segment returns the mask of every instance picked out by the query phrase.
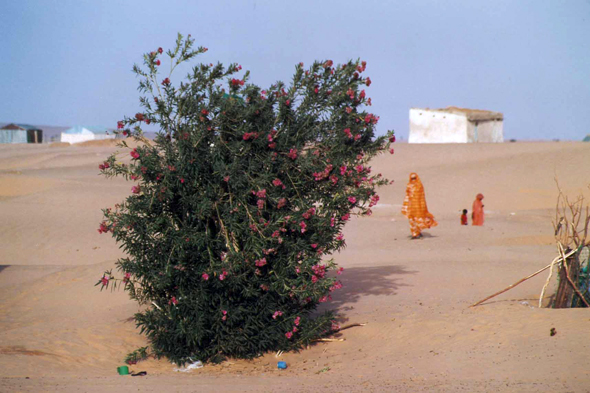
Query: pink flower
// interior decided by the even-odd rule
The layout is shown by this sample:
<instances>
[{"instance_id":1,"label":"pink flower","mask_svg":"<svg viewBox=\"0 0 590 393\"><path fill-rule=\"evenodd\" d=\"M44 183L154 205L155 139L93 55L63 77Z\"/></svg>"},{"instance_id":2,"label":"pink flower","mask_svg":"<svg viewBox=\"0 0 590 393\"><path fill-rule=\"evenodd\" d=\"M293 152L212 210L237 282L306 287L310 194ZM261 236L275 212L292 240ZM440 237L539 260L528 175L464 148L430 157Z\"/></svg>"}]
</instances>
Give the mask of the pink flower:
<instances>
[{"instance_id":1,"label":"pink flower","mask_svg":"<svg viewBox=\"0 0 590 393\"><path fill-rule=\"evenodd\" d=\"M184 178L180 178L180 182L183 183L185 182L185 179Z\"/></svg>"},{"instance_id":2,"label":"pink flower","mask_svg":"<svg viewBox=\"0 0 590 393\"><path fill-rule=\"evenodd\" d=\"M209 275L207 273L203 273L202 276L203 280L207 281L209 279Z\"/></svg>"},{"instance_id":3,"label":"pink flower","mask_svg":"<svg viewBox=\"0 0 590 393\"><path fill-rule=\"evenodd\" d=\"M222 179L226 182L229 182L230 178L230 176L226 176Z\"/></svg>"},{"instance_id":4,"label":"pink flower","mask_svg":"<svg viewBox=\"0 0 590 393\"><path fill-rule=\"evenodd\" d=\"M333 227L334 227L335 223L335 217L331 217L330 222L330 226Z\"/></svg>"},{"instance_id":5,"label":"pink flower","mask_svg":"<svg viewBox=\"0 0 590 393\"><path fill-rule=\"evenodd\" d=\"M301 228L301 233L304 233L306 231L307 225L305 222L301 221L299 224L299 225Z\"/></svg>"},{"instance_id":6,"label":"pink flower","mask_svg":"<svg viewBox=\"0 0 590 393\"><path fill-rule=\"evenodd\" d=\"M341 241L343 240L343 234L340 233L336 238L336 240Z\"/></svg>"},{"instance_id":7,"label":"pink flower","mask_svg":"<svg viewBox=\"0 0 590 393\"><path fill-rule=\"evenodd\" d=\"M349 114L351 113L353 109L350 107L348 107L344 110Z\"/></svg>"},{"instance_id":8,"label":"pink flower","mask_svg":"<svg viewBox=\"0 0 590 393\"><path fill-rule=\"evenodd\" d=\"M109 279L110 278L105 275L101 278L101 282L103 286L104 286L108 285Z\"/></svg>"},{"instance_id":9,"label":"pink flower","mask_svg":"<svg viewBox=\"0 0 590 393\"><path fill-rule=\"evenodd\" d=\"M314 244L316 243L312 244L311 243L311 247L314 249L316 249L318 245L319 244Z\"/></svg>"},{"instance_id":10,"label":"pink flower","mask_svg":"<svg viewBox=\"0 0 590 393\"><path fill-rule=\"evenodd\" d=\"M365 82L366 86L370 86L372 82L370 78L368 76L365 80Z\"/></svg>"},{"instance_id":11,"label":"pink flower","mask_svg":"<svg viewBox=\"0 0 590 393\"><path fill-rule=\"evenodd\" d=\"M243 86L244 85L244 81L239 79L232 79L231 81L231 85L235 87L239 86Z\"/></svg>"},{"instance_id":12,"label":"pink flower","mask_svg":"<svg viewBox=\"0 0 590 393\"><path fill-rule=\"evenodd\" d=\"M314 275L313 275L311 279L312 283L316 283L318 281L318 277Z\"/></svg>"},{"instance_id":13,"label":"pink flower","mask_svg":"<svg viewBox=\"0 0 590 393\"><path fill-rule=\"evenodd\" d=\"M285 206L287 202L286 198L282 198L278 201L277 208L278 209L280 209Z\"/></svg>"},{"instance_id":14,"label":"pink flower","mask_svg":"<svg viewBox=\"0 0 590 393\"><path fill-rule=\"evenodd\" d=\"M356 197L352 196L350 197L348 197L348 201L353 204L356 203L357 200Z\"/></svg>"},{"instance_id":15,"label":"pink flower","mask_svg":"<svg viewBox=\"0 0 590 393\"><path fill-rule=\"evenodd\" d=\"M259 198L266 198L266 189L263 189L261 190L257 192L256 191L256 196Z\"/></svg>"},{"instance_id":16,"label":"pink flower","mask_svg":"<svg viewBox=\"0 0 590 393\"><path fill-rule=\"evenodd\" d=\"M140 193L141 189L140 186L133 186L131 190L132 190L132 193L136 194Z\"/></svg>"},{"instance_id":17,"label":"pink flower","mask_svg":"<svg viewBox=\"0 0 590 393\"><path fill-rule=\"evenodd\" d=\"M390 154L394 154L394 149L392 148L389 150Z\"/></svg>"},{"instance_id":18,"label":"pink flower","mask_svg":"<svg viewBox=\"0 0 590 393\"><path fill-rule=\"evenodd\" d=\"M350 218L350 214L349 213L345 214L343 217L342 215L342 220L344 221L348 221Z\"/></svg>"},{"instance_id":19,"label":"pink flower","mask_svg":"<svg viewBox=\"0 0 590 393\"><path fill-rule=\"evenodd\" d=\"M344 128L344 132L347 137L351 139L353 138L350 128L346 128L345 130Z\"/></svg>"},{"instance_id":20,"label":"pink flower","mask_svg":"<svg viewBox=\"0 0 590 393\"><path fill-rule=\"evenodd\" d=\"M170 80L169 78L165 78L162 82L162 85L166 85L165 86L170 84Z\"/></svg>"},{"instance_id":21,"label":"pink flower","mask_svg":"<svg viewBox=\"0 0 590 393\"><path fill-rule=\"evenodd\" d=\"M340 169L340 174L343 175L345 174L347 170L347 166L341 166Z\"/></svg>"},{"instance_id":22,"label":"pink flower","mask_svg":"<svg viewBox=\"0 0 590 393\"><path fill-rule=\"evenodd\" d=\"M134 159L139 159L140 155L139 154L136 150L137 149L133 149L130 153L131 157Z\"/></svg>"},{"instance_id":23,"label":"pink flower","mask_svg":"<svg viewBox=\"0 0 590 393\"><path fill-rule=\"evenodd\" d=\"M290 149L290 151L288 155L287 156L293 160L295 160L297 157L297 149Z\"/></svg>"},{"instance_id":24,"label":"pink flower","mask_svg":"<svg viewBox=\"0 0 590 393\"><path fill-rule=\"evenodd\" d=\"M261 267L267 264L267 260L265 258L261 258L263 259L255 260L255 264L257 267Z\"/></svg>"},{"instance_id":25,"label":"pink flower","mask_svg":"<svg viewBox=\"0 0 590 393\"><path fill-rule=\"evenodd\" d=\"M289 332L285 333L285 336L289 339L291 339L293 335L293 334L292 332Z\"/></svg>"},{"instance_id":26,"label":"pink flower","mask_svg":"<svg viewBox=\"0 0 590 393\"><path fill-rule=\"evenodd\" d=\"M390 142L393 143L397 140L396 139L395 135L392 135L389 139Z\"/></svg>"},{"instance_id":27,"label":"pink flower","mask_svg":"<svg viewBox=\"0 0 590 393\"><path fill-rule=\"evenodd\" d=\"M277 310L277 311L274 312L272 317L274 318L272 319L276 319L278 316L282 316L283 314L282 312Z\"/></svg>"},{"instance_id":28,"label":"pink flower","mask_svg":"<svg viewBox=\"0 0 590 393\"><path fill-rule=\"evenodd\" d=\"M333 65L333 61L331 60L327 60L323 65L324 68L327 68L332 66Z\"/></svg>"},{"instance_id":29,"label":"pink flower","mask_svg":"<svg viewBox=\"0 0 590 393\"><path fill-rule=\"evenodd\" d=\"M299 326L300 321L300 317L299 316L295 318L294 323L296 326Z\"/></svg>"},{"instance_id":30,"label":"pink flower","mask_svg":"<svg viewBox=\"0 0 590 393\"><path fill-rule=\"evenodd\" d=\"M176 305L178 304L178 300L175 298L177 297L173 297L169 300L169 304L173 304Z\"/></svg>"},{"instance_id":31,"label":"pink flower","mask_svg":"<svg viewBox=\"0 0 590 393\"><path fill-rule=\"evenodd\" d=\"M357 134L354 136L354 140L357 141L361 138L361 134Z\"/></svg>"},{"instance_id":32,"label":"pink flower","mask_svg":"<svg viewBox=\"0 0 590 393\"><path fill-rule=\"evenodd\" d=\"M160 66L161 63L159 59L155 61L156 66Z\"/></svg>"},{"instance_id":33,"label":"pink flower","mask_svg":"<svg viewBox=\"0 0 590 393\"><path fill-rule=\"evenodd\" d=\"M163 52L163 50L160 46L158 49L158 53L162 54Z\"/></svg>"},{"instance_id":34,"label":"pink flower","mask_svg":"<svg viewBox=\"0 0 590 393\"><path fill-rule=\"evenodd\" d=\"M124 127L124 122L122 121L118 121L117 124L117 128L119 129L123 129Z\"/></svg>"},{"instance_id":35,"label":"pink flower","mask_svg":"<svg viewBox=\"0 0 590 393\"><path fill-rule=\"evenodd\" d=\"M277 178L272 181L272 184L277 187L283 187L281 188L285 189L285 187L281 180Z\"/></svg>"}]
</instances>

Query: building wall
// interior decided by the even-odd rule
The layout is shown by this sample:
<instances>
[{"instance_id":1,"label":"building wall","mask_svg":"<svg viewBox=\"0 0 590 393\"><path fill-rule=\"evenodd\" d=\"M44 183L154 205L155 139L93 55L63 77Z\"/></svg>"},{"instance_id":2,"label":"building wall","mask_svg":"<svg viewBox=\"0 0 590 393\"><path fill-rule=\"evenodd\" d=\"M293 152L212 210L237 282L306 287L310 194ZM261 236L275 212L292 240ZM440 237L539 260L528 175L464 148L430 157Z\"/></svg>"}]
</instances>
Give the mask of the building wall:
<instances>
[{"instance_id":1,"label":"building wall","mask_svg":"<svg viewBox=\"0 0 590 393\"><path fill-rule=\"evenodd\" d=\"M443 112L414 108L410 110L410 122L409 143L464 143L468 142L468 119L464 116Z\"/></svg>"},{"instance_id":2,"label":"building wall","mask_svg":"<svg viewBox=\"0 0 590 393\"><path fill-rule=\"evenodd\" d=\"M115 135L98 134L88 133L73 134L61 133L61 142L66 142L72 144L93 140L114 139Z\"/></svg>"},{"instance_id":3,"label":"building wall","mask_svg":"<svg viewBox=\"0 0 590 393\"><path fill-rule=\"evenodd\" d=\"M0 132L0 143L4 144L7 143L27 143L27 130L8 130L2 129Z\"/></svg>"},{"instance_id":4,"label":"building wall","mask_svg":"<svg viewBox=\"0 0 590 393\"><path fill-rule=\"evenodd\" d=\"M503 142L503 121L499 120L494 120L490 121L482 121L477 123L473 122L469 122L468 129L468 142L472 142L493 143L491 142L499 143Z\"/></svg>"}]
</instances>

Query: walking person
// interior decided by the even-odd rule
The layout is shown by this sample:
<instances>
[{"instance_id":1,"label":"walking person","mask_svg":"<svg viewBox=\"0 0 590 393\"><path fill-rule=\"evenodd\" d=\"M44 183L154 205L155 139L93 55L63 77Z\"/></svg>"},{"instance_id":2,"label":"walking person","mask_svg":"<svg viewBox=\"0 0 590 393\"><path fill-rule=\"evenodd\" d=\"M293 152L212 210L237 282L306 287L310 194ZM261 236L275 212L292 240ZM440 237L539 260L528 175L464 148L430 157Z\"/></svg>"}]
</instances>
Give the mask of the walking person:
<instances>
[{"instance_id":1,"label":"walking person","mask_svg":"<svg viewBox=\"0 0 590 393\"><path fill-rule=\"evenodd\" d=\"M484 222L484 206L482 202L484 198L483 194L479 193L477 195L472 207L472 225L475 226L482 226Z\"/></svg>"},{"instance_id":2,"label":"walking person","mask_svg":"<svg viewBox=\"0 0 590 393\"><path fill-rule=\"evenodd\" d=\"M402 214L408 218L412 235L412 239L416 239L422 237L421 230L433 227L438 225L432 214L428 212L425 197L424 188L417 174L415 173L411 173L406 190L406 195L403 203Z\"/></svg>"}]
</instances>

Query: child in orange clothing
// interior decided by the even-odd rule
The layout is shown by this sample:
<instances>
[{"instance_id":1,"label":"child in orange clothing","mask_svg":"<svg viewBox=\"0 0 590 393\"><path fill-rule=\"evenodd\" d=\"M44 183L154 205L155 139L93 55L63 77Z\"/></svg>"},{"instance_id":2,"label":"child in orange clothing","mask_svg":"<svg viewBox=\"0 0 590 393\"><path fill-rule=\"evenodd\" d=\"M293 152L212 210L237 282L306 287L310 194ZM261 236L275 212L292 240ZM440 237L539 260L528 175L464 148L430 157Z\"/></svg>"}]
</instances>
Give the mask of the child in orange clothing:
<instances>
[{"instance_id":1,"label":"child in orange clothing","mask_svg":"<svg viewBox=\"0 0 590 393\"><path fill-rule=\"evenodd\" d=\"M468 225L468 221L467 214L468 213L467 209L463 209L461 217L461 225Z\"/></svg>"}]
</instances>

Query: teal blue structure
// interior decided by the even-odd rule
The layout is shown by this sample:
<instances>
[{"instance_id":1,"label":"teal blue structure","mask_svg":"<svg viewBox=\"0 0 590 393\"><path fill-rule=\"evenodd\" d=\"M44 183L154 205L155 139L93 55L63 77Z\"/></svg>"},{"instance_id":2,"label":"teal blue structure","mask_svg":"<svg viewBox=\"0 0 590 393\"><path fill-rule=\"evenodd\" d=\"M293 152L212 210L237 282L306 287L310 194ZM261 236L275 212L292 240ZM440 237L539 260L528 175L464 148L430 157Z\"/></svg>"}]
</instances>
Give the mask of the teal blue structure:
<instances>
[{"instance_id":1,"label":"teal blue structure","mask_svg":"<svg viewBox=\"0 0 590 393\"><path fill-rule=\"evenodd\" d=\"M583 142L590 142L590 134L588 134L583 140Z\"/></svg>"}]
</instances>

